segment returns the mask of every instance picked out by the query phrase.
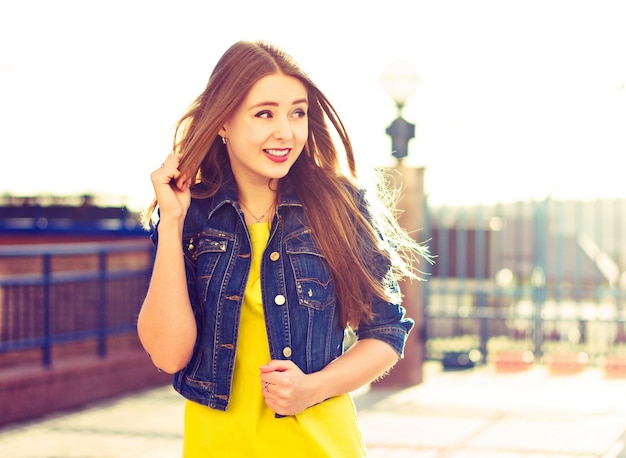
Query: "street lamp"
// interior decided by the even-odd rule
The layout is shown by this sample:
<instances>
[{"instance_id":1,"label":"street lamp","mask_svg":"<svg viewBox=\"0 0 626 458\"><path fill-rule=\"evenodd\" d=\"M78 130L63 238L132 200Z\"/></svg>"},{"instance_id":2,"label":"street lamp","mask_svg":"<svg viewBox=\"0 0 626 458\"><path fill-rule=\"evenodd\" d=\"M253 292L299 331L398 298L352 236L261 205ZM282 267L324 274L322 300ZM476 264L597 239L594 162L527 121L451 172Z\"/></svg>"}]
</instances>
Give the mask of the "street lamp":
<instances>
[{"instance_id":1,"label":"street lamp","mask_svg":"<svg viewBox=\"0 0 626 458\"><path fill-rule=\"evenodd\" d=\"M397 116L385 132L392 138L392 154L398 161L393 167L395 173L389 173L386 184L398 198L394 210L398 211L398 224L414 238L425 225L424 167L410 167L403 163L403 159L408 155L408 143L415 133L415 126L402 118L402 111L406 102L415 92L421 79L409 63L401 61L396 61L387 66L381 74L379 80L384 90L394 102L397 109ZM409 335L404 348L404 358L398 362L391 373L378 382L376 386L391 388L409 387L422 382L423 376L424 342L420 332L414 332ZM419 317L424 316L424 291L421 282L404 279L398 283L403 295L403 304L406 310L406 315L413 317L419 322Z\"/></svg>"},{"instance_id":2,"label":"street lamp","mask_svg":"<svg viewBox=\"0 0 626 458\"><path fill-rule=\"evenodd\" d=\"M408 156L408 143L415 135L415 125L408 122L402 116L402 111L406 102L416 91L421 79L411 64L405 61L394 61L385 68L380 77L380 82L384 90L395 103L397 110L397 117L385 131L392 138L392 155L401 161Z\"/></svg>"}]
</instances>

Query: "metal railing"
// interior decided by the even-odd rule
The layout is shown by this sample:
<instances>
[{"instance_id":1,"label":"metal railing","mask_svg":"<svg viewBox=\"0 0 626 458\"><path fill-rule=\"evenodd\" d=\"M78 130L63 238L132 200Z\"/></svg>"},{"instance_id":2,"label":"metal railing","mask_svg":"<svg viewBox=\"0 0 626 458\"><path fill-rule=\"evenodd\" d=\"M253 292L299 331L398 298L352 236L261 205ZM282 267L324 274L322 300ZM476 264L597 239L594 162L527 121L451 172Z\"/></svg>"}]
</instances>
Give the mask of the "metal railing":
<instances>
[{"instance_id":1,"label":"metal railing","mask_svg":"<svg viewBox=\"0 0 626 458\"><path fill-rule=\"evenodd\" d=\"M588 356L590 362L599 362L614 354L626 354L626 245L624 229L626 225L626 200L562 201L547 199L542 201L467 207L429 209L429 234L432 238L431 250L438 256L425 291L426 350L427 358L438 359L445 353L478 349L483 356L514 349L531 351L536 360L560 352L580 352Z\"/></svg>"},{"instance_id":2,"label":"metal railing","mask_svg":"<svg viewBox=\"0 0 626 458\"><path fill-rule=\"evenodd\" d=\"M52 348L58 344L91 340L97 340L98 355L104 357L107 353L107 341L112 336L134 331L138 312L147 288L152 264L153 248L147 236L129 241L76 243L18 246L0 246L0 353L19 350L40 349L43 366L50 366L52 362Z\"/></svg>"}]
</instances>

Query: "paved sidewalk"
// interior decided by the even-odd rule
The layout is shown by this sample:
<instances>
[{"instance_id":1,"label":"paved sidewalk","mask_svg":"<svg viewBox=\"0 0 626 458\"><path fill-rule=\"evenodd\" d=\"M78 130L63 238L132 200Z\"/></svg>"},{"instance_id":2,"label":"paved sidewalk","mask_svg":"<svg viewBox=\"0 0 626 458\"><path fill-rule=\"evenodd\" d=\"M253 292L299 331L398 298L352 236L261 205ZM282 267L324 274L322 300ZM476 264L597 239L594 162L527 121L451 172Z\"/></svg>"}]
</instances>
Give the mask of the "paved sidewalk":
<instances>
[{"instance_id":1,"label":"paved sidewalk","mask_svg":"<svg viewBox=\"0 0 626 458\"><path fill-rule=\"evenodd\" d=\"M626 458L626 379L606 379L601 371L590 369L575 375L552 376L542 367L519 373L497 374L489 366L460 372L442 372L437 365L426 364L424 383L399 391L373 389L354 393L363 432L371 458L508 458L525 457ZM46 418L38 421L0 429L0 457L5 458L179 458L182 436L182 399L168 386L95 405L80 411Z\"/></svg>"}]
</instances>

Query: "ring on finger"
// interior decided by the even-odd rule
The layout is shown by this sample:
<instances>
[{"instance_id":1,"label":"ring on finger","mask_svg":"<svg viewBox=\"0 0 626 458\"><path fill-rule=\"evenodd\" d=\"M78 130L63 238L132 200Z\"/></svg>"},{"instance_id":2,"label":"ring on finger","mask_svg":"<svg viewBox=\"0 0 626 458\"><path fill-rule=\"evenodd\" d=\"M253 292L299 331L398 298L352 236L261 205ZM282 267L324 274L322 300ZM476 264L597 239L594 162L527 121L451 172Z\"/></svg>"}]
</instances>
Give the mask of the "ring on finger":
<instances>
[{"instance_id":1,"label":"ring on finger","mask_svg":"<svg viewBox=\"0 0 626 458\"><path fill-rule=\"evenodd\" d=\"M264 391L268 391L269 382L265 382L263 389Z\"/></svg>"}]
</instances>

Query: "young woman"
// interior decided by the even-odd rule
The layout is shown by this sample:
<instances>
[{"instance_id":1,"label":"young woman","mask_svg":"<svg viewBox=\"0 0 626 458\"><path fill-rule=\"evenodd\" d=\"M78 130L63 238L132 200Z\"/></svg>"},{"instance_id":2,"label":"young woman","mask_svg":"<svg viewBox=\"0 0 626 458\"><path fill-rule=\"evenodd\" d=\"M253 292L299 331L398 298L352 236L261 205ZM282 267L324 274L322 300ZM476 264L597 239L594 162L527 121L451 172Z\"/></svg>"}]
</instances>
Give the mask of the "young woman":
<instances>
[{"instance_id":1,"label":"young woman","mask_svg":"<svg viewBox=\"0 0 626 458\"><path fill-rule=\"evenodd\" d=\"M216 66L207 85L177 125L173 152L151 176L156 196L148 217L158 208L158 220L152 236L157 248L151 282L137 322L140 340L158 368L174 375L174 388L186 398L183 453L187 457L299 457L358 457L366 455L349 392L384 375L403 354L404 343L413 323L399 303L398 275L416 275L413 265L426 251L399 228L393 217L382 212L376 196L367 194L357 183L355 161L347 132L329 101L287 54L266 43L238 42L228 49ZM344 331L353 330L358 340L345 352ZM334 145L327 123L331 123L343 145L342 153Z\"/></svg>"}]
</instances>

